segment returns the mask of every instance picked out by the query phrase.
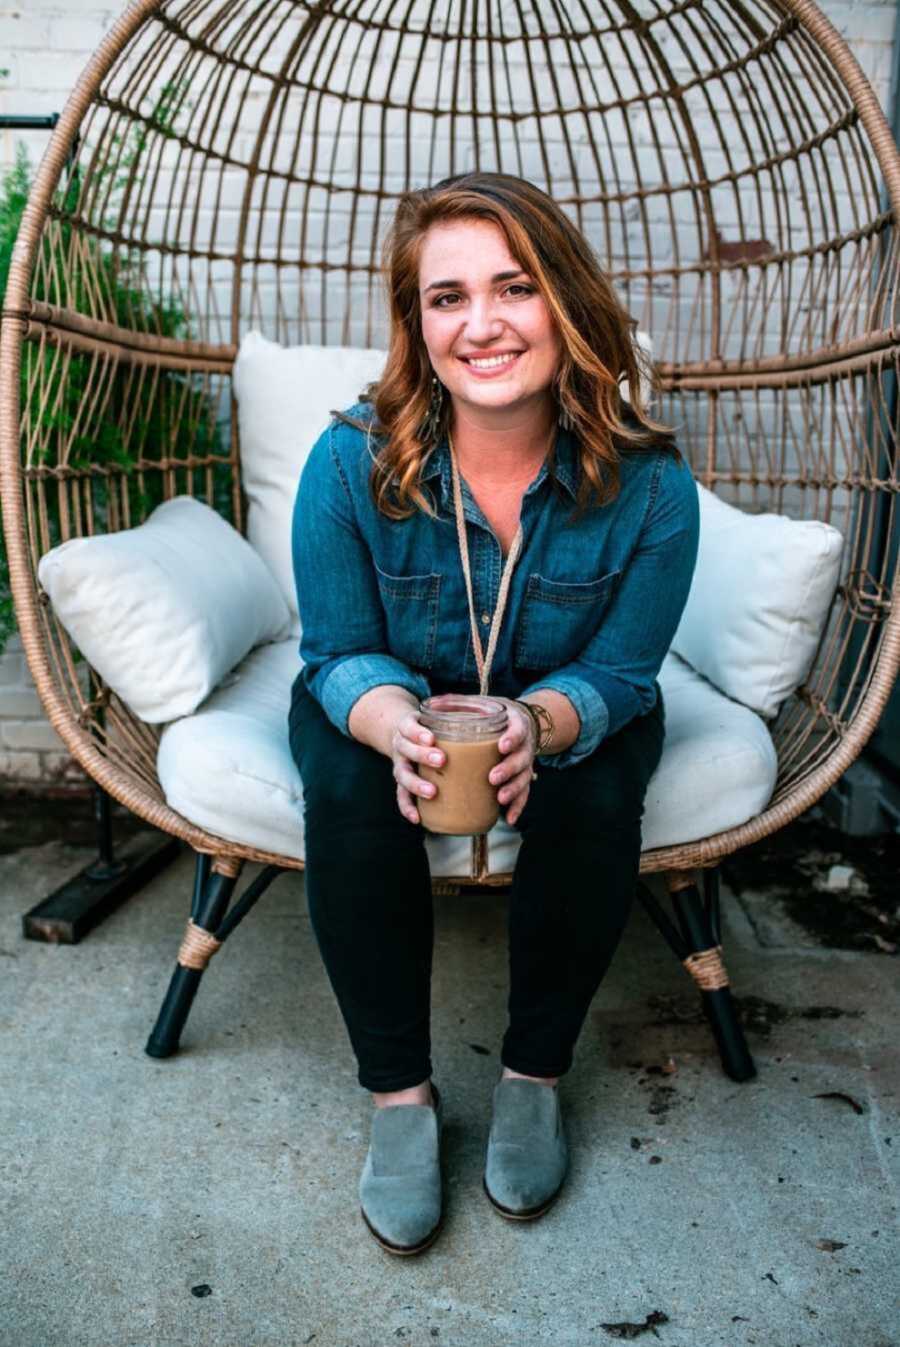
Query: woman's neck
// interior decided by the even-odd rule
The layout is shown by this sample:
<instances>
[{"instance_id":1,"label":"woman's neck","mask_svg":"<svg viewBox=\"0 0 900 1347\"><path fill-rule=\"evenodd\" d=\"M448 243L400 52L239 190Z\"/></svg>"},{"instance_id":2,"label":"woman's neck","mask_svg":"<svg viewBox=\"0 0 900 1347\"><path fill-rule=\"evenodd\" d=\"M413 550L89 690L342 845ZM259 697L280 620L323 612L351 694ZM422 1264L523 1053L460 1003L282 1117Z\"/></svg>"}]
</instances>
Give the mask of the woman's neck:
<instances>
[{"instance_id":1,"label":"woman's neck","mask_svg":"<svg viewBox=\"0 0 900 1347\"><path fill-rule=\"evenodd\" d=\"M550 450L555 437L556 415L524 418L520 423L501 428L483 424L456 410L453 420L453 446L459 470L470 484L475 483L495 489L510 488L526 485L533 479Z\"/></svg>"}]
</instances>

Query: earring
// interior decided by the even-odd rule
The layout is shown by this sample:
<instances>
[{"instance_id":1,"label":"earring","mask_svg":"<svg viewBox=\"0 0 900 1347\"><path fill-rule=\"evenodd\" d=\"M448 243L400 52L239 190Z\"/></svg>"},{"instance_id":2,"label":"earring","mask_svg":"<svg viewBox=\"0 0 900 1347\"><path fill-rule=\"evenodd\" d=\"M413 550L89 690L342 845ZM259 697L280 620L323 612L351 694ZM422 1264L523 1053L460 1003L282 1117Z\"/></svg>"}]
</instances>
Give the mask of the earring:
<instances>
[{"instance_id":1,"label":"earring","mask_svg":"<svg viewBox=\"0 0 900 1347\"><path fill-rule=\"evenodd\" d=\"M428 410L419 432L419 439L426 444L437 442L440 437L444 398L444 387L433 374L431 384L431 393Z\"/></svg>"},{"instance_id":2,"label":"earring","mask_svg":"<svg viewBox=\"0 0 900 1347\"><path fill-rule=\"evenodd\" d=\"M557 384L558 414L558 421L561 428L565 431L572 431L574 427L574 423L562 400L559 396L559 388Z\"/></svg>"},{"instance_id":3,"label":"earring","mask_svg":"<svg viewBox=\"0 0 900 1347\"><path fill-rule=\"evenodd\" d=\"M557 413L559 426L565 431L572 431L574 428L574 423L572 418L566 408L561 395L561 383L559 373L557 373L552 386L555 397L557 401L558 411Z\"/></svg>"}]
</instances>

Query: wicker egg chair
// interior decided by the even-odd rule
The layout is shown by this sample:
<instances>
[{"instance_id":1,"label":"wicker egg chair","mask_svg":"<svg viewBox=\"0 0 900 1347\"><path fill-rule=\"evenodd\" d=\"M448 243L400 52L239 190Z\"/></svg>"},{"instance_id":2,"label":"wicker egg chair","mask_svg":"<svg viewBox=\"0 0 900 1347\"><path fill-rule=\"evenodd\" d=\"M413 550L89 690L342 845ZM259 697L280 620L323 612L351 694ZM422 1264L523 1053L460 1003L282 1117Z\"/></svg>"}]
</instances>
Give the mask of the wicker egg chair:
<instances>
[{"instance_id":1,"label":"wicker egg chair","mask_svg":"<svg viewBox=\"0 0 900 1347\"><path fill-rule=\"evenodd\" d=\"M813 804L853 761L875 726L897 673L900 627L886 541L896 528L895 408L897 256L891 222L900 202L899 154L871 88L836 30L808 0L685 0L665 5L646 0L482 0L437 6L418 0L133 0L78 80L40 168L17 246L4 307L0 394L3 514L14 595L25 650L50 720L86 773L135 814L189 844L198 857L190 928L148 1051L161 1057L174 1051L206 961L277 874L300 863L210 836L167 807L155 774L158 731L137 721L93 673L87 681L35 580L39 557L61 539L135 525L159 499L189 492L243 523L240 447L230 405L230 374L240 336L253 325L286 343L383 345L378 246L398 192L471 167L526 175L555 196L595 244L631 313L652 336L663 387L658 414L675 425L698 480L738 507L834 522L846 539L840 583L813 669L772 726L780 764L775 794L760 815L725 833L644 853L642 872L666 872L674 916L641 884L642 900L697 982L727 1071L737 1080L753 1073L722 965L715 862L783 826ZM228 912L244 861L264 867ZM90 438L100 421L116 430L103 455ZM475 883L505 884L512 876L486 874L483 850Z\"/></svg>"}]
</instances>

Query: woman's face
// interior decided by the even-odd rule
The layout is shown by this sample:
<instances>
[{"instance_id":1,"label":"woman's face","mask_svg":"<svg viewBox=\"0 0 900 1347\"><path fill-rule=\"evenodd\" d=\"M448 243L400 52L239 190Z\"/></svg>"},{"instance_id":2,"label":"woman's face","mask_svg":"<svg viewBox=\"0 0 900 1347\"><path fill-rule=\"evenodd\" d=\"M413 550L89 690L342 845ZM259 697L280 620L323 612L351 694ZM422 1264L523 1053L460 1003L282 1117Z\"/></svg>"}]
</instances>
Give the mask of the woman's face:
<instances>
[{"instance_id":1,"label":"woman's face","mask_svg":"<svg viewBox=\"0 0 900 1347\"><path fill-rule=\"evenodd\" d=\"M509 419L509 414L541 409L551 396L551 387L561 356L561 341L543 298L510 251L500 227L486 220L464 220L433 225L425 235L420 254L419 286L423 336L434 371L448 390L455 404L483 421L486 412L492 421Z\"/></svg>"}]
</instances>

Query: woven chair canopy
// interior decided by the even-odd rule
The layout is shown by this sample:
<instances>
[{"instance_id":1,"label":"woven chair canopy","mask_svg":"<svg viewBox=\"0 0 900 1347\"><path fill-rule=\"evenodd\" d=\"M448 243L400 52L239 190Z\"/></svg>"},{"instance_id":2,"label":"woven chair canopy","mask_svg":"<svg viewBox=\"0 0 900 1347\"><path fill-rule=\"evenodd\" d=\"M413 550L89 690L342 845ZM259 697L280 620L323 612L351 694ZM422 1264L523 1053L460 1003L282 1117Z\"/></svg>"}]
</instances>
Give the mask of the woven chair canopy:
<instances>
[{"instance_id":1,"label":"woven chair canopy","mask_svg":"<svg viewBox=\"0 0 900 1347\"><path fill-rule=\"evenodd\" d=\"M552 195L590 240L633 317L651 335L663 387L656 413L672 426L698 480L736 507L834 523L845 539L840 583L812 671L771 725L780 764L775 796L761 815L728 833L644 854L644 871L703 865L771 832L813 804L853 761L875 725L897 674L900 633L889 542L896 529L898 474L895 443L898 259L893 219L900 202L899 154L874 94L846 45L815 5L799 0L467 0L135 0L115 24L74 88L38 173L18 242L5 301L0 390L3 516L23 646L51 721L89 776L139 815L205 853L298 865L206 834L166 806L155 771L158 730L139 722L77 657L37 586L38 559L61 540L136 525L160 500L187 492L209 502L242 528L241 459L229 377L241 335L253 326L287 344L386 345L379 247L399 193L465 170L501 170L528 178ZM102 423L105 449L90 438Z\"/></svg>"}]
</instances>

